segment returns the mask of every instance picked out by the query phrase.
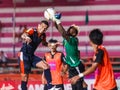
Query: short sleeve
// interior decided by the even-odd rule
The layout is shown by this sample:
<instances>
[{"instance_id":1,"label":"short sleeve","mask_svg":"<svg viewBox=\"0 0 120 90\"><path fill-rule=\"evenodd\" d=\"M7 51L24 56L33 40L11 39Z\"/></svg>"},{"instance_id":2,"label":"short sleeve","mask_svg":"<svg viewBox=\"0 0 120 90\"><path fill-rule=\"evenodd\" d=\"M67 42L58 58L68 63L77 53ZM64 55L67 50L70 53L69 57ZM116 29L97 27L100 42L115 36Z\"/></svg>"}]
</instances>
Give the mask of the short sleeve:
<instances>
[{"instance_id":1,"label":"short sleeve","mask_svg":"<svg viewBox=\"0 0 120 90\"><path fill-rule=\"evenodd\" d=\"M102 63L104 54L104 51L100 49L98 49L98 53L96 54L96 58L94 62L96 62L100 64Z\"/></svg>"},{"instance_id":2,"label":"short sleeve","mask_svg":"<svg viewBox=\"0 0 120 90\"><path fill-rule=\"evenodd\" d=\"M33 35L34 34L34 30L35 29L31 28L27 30L26 29L26 33L29 35Z\"/></svg>"}]
</instances>

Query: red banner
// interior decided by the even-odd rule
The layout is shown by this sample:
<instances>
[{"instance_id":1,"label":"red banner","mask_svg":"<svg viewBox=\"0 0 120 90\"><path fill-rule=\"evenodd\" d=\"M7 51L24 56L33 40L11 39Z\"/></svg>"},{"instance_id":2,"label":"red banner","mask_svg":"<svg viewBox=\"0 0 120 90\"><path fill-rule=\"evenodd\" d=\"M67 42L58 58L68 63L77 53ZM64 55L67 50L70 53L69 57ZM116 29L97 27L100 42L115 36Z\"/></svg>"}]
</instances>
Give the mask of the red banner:
<instances>
[{"instance_id":1,"label":"red banner","mask_svg":"<svg viewBox=\"0 0 120 90\"><path fill-rule=\"evenodd\" d=\"M3 81L1 82L0 83L0 90L21 90L20 87L20 85L21 87L20 82L14 81ZM43 88L43 86L40 81L29 81L28 86L28 90L42 90Z\"/></svg>"}]
</instances>

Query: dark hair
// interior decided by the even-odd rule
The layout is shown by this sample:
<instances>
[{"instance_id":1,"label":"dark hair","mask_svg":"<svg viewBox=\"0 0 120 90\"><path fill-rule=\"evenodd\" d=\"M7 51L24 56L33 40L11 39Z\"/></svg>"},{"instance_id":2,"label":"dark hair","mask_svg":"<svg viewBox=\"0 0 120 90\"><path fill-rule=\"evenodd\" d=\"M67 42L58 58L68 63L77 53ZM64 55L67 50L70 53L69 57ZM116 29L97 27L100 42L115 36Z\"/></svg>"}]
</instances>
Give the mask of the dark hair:
<instances>
[{"instance_id":1,"label":"dark hair","mask_svg":"<svg viewBox=\"0 0 120 90\"><path fill-rule=\"evenodd\" d=\"M49 28L49 24L48 21L44 20L43 20L40 22L46 24Z\"/></svg>"},{"instance_id":2,"label":"dark hair","mask_svg":"<svg viewBox=\"0 0 120 90\"><path fill-rule=\"evenodd\" d=\"M101 29L94 29L90 32L89 36L90 40L95 44L100 45L103 43L103 33L99 30Z\"/></svg>"},{"instance_id":3,"label":"dark hair","mask_svg":"<svg viewBox=\"0 0 120 90\"><path fill-rule=\"evenodd\" d=\"M58 41L54 39L51 39L47 42L52 43L57 43Z\"/></svg>"},{"instance_id":4,"label":"dark hair","mask_svg":"<svg viewBox=\"0 0 120 90\"><path fill-rule=\"evenodd\" d=\"M73 26L70 26L67 31L67 34L71 36L70 31L70 29L73 29L71 28L75 29L76 33L76 36L78 34L78 30Z\"/></svg>"}]
</instances>

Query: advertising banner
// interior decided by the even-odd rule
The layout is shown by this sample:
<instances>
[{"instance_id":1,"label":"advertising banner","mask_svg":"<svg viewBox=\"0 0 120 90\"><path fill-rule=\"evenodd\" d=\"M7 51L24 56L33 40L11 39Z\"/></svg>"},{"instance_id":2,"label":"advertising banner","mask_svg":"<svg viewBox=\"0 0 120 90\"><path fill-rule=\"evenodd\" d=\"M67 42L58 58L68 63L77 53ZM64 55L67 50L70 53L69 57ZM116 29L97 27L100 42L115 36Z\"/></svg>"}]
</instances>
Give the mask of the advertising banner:
<instances>
[{"instance_id":1,"label":"advertising banner","mask_svg":"<svg viewBox=\"0 0 120 90\"><path fill-rule=\"evenodd\" d=\"M4 81L0 82L0 90L21 90L20 88L21 84L20 86L20 80L19 82L17 81ZM42 82L38 81L29 81L28 86L28 90L43 90L44 85L40 83ZM86 79L85 81L87 82L88 86L88 90L92 90L94 81L94 79ZM64 84L65 90L72 90L71 87L70 83L66 83ZM119 90L120 90L120 79L115 80L117 81L118 89Z\"/></svg>"}]
</instances>

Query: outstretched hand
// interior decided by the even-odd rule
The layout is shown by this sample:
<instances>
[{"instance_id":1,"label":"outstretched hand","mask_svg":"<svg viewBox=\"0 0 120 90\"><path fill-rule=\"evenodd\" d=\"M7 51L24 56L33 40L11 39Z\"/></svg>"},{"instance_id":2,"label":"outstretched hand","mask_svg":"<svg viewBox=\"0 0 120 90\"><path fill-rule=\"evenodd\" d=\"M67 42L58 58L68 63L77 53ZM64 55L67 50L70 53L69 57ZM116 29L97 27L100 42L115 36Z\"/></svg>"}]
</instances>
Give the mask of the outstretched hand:
<instances>
[{"instance_id":1,"label":"outstretched hand","mask_svg":"<svg viewBox=\"0 0 120 90\"><path fill-rule=\"evenodd\" d=\"M58 24L62 23L60 22L61 14L62 13L57 13L54 8L49 8L45 10L44 13L44 17L48 20L52 20L52 21L57 23Z\"/></svg>"}]
</instances>

